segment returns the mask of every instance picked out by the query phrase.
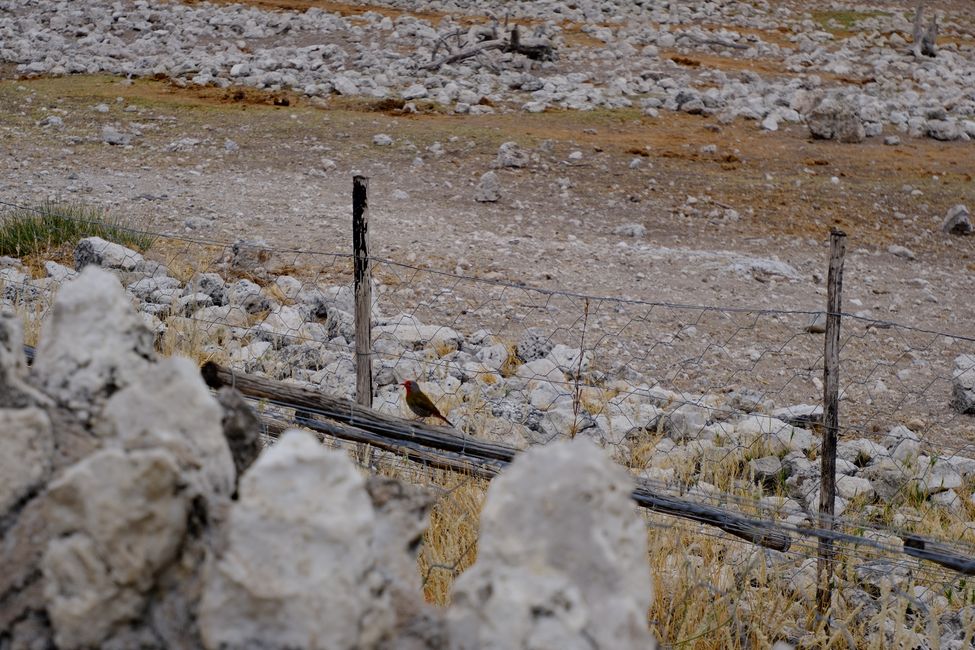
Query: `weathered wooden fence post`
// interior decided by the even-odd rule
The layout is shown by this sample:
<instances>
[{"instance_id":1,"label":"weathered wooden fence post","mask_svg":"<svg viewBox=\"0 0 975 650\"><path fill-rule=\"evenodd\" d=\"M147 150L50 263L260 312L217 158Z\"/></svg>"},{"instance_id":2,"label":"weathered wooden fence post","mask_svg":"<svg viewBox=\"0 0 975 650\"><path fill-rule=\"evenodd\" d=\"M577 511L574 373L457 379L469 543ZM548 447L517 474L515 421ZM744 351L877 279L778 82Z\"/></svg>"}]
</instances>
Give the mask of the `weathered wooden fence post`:
<instances>
[{"instance_id":1,"label":"weathered wooden fence post","mask_svg":"<svg viewBox=\"0 0 975 650\"><path fill-rule=\"evenodd\" d=\"M356 402L366 407L372 407L371 333L371 270L368 247L368 178L358 175L353 177L353 236L355 319L356 385Z\"/></svg>"},{"instance_id":2,"label":"weathered wooden fence post","mask_svg":"<svg viewBox=\"0 0 975 650\"><path fill-rule=\"evenodd\" d=\"M833 229L830 236L830 253L827 286L827 313L824 352L824 384L823 437L821 451L821 482L820 487L819 522L820 528L832 530L835 504L836 447L839 424L838 403L839 399L840 335L842 300L842 278L847 235L841 230ZM830 540L820 538L818 546L817 579L817 606L819 614L825 616L830 606L832 594L833 564L833 544Z\"/></svg>"}]
</instances>

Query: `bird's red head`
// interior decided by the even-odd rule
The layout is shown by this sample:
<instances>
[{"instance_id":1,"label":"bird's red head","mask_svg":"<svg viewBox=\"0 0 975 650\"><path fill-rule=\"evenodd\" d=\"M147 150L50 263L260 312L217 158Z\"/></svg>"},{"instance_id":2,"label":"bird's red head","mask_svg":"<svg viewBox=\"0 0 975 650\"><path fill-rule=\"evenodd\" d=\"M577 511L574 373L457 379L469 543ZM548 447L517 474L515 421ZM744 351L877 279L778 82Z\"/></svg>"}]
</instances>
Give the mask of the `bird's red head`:
<instances>
[{"instance_id":1,"label":"bird's red head","mask_svg":"<svg viewBox=\"0 0 975 650\"><path fill-rule=\"evenodd\" d=\"M403 385L408 393L416 390L416 385L415 381L411 380L404 380L401 385Z\"/></svg>"}]
</instances>

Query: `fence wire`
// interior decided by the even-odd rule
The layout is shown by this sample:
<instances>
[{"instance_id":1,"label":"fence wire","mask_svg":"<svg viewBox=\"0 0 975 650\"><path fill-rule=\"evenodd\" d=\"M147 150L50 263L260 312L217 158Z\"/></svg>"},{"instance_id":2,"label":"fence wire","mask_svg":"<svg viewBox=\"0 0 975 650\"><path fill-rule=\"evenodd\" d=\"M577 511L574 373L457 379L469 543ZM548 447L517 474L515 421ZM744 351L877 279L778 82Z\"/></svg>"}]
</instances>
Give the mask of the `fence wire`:
<instances>
[{"instance_id":1,"label":"fence wire","mask_svg":"<svg viewBox=\"0 0 975 650\"><path fill-rule=\"evenodd\" d=\"M777 310L646 301L544 289L373 258L373 406L380 412L411 417L400 383L415 379L463 435L520 449L570 436L590 438L654 492L747 515L794 538L788 552L759 548L713 528L656 514L646 515L658 597L649 613L662 637L684 648L733 636L759 645L776 639L764 603L780 607L792 642L801 642L815 627L796 612L809 610L814 594L818 520L823 340L813 324L822 309ZM962 573L907 553L904 545L967 561L975 558L975 355L975 337L844 314L841 319L841 420L837 460L836 595L828 634L909 638L970 640L975 626L975 585ZM100 232L98 223L50 206L33 207L1 202L0 227L33 216L42 221L17 259L0 258L0 294L3 306L21 315L33 344L60 286L87 263L113 269L152 331L162 354L181 354L351 399L355 398L354 301L351 252L277 249L258 241L216 242L115 226L114 237L131 243L126 247L85 237ZM393 475L433 488L439 499L419 558L425 593L432 602L447 602L450 583L476 558L477 518L487 482L377 452L363 470ZM262 402L258 410L289 422L297 409ZM677 610L666 603L693 592L703 608ZM884 623L894 612L899 628Z\"/></svg>"}]
</instances>

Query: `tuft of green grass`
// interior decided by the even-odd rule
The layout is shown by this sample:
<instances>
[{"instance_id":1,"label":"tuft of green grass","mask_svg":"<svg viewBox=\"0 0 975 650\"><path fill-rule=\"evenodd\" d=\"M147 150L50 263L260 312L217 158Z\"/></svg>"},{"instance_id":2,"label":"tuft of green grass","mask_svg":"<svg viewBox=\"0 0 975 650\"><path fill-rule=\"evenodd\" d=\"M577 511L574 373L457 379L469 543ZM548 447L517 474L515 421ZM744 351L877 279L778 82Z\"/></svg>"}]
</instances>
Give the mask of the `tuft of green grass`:
<instances>
[{"instance_id":1,"label":"tuft of green grass","mask_svg":"<svg viewBox=\"0 0 975 650\"><path fill-rule=\"evenodd\" d=\"M45 202L40 204L16 208L6 208L0 212L0 254L19 258L42 254L69 245L73 246L79 239L95 236L141 251L149 249L154 241L154 235L128 227L119 217L111 217L99 208L82 204L55 202Z\"/></svg>"}]
</instances>

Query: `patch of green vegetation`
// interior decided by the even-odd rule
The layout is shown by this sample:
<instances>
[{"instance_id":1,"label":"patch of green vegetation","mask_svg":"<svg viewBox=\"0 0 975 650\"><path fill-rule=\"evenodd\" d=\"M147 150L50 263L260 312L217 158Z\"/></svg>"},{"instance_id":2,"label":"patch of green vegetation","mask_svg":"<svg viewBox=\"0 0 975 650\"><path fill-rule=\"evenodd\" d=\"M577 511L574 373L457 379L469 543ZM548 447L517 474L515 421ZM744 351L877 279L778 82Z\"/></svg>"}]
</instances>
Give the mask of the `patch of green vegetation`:
<instances>
[{"instance_id":1,"label":"patch of green vegetation","mask_svg":"<svg viewBox=\"0 0 975 650\"><path fill-rule=\"evenodd\" d=\"M0 211L0 254L19 258L43 253L66 245L74 245L80 238L96 236L143 252L151 247L154 241L153 235L129 227L119 218L110 217L99 208L80 204L55 202L47 202L34 206L26 206L22 208L6 208Z\"/></svg>"},{"instance_id":2,"label":"patch of green vegetation","mask_svg":"<svg viewBox=\"0 0 975 650\"><path fill-rule=\"evenodd\" d=\"M849 30L854 29L855 24L861 21L872 17L883 16L889 16L889 12L877 11L834 10L832 11L818 11L812 12L813 19L826 31Z\"/></svg>"}]
</instances>

